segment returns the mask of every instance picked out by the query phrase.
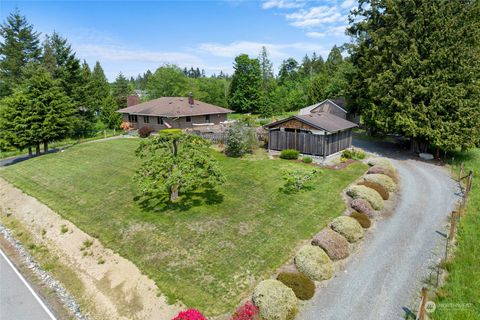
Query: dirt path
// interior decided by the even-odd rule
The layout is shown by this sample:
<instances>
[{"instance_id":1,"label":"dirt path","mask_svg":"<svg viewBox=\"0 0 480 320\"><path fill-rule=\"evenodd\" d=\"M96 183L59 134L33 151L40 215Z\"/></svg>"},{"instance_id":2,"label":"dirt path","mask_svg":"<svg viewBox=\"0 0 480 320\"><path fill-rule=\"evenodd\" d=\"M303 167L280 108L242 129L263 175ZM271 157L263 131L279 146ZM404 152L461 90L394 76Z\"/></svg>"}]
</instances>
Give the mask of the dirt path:
<instances>
[{"instance_id":1,"label":"dirt path","mask_svg":"<svg viewBox=\"0 0 480 320\"><path fill-rule=\"evenodd\" d=\"M135 265L102 245L98 240L94 239L60 216L45 205L34 198L27 195L4 180L0 178L0 211L11 215L22 223L34 237L38 244L43 244L52 252L62 258L62 262L77 272L85 291L85 295L82 299L90 301L95 308L94 319L121 319L170 320L182 307L178 305L168 305L163 296L157 296L159 290L153 281L141 273ZM94 241L91 245L85 245L85 240Z\"/></svg>"},{"instance_id":2,"label":"dirt path","mask_svg":"<svg viewBox=\"0 0 480 320\"><path fill-rule=\"evenodd\" d=\"M420 290L423 280L431 274L429 267L440 258L445 239L439 232L444 232L450 212L454 209L454 205L457 200L457 185L449 176L444 168L423 162L410 159L391 160L399 171L401 179L399 201L398 207L392 215L376 222L375 231L368 234L361 248L346 264L344 270L337 272L335 277L322 288L318 289L315 297L306 304L297 318L302 320L341 319L357 320L376 319L405 319L405 308L412 306L412 299Z\"/></svg>"}]
</instances>

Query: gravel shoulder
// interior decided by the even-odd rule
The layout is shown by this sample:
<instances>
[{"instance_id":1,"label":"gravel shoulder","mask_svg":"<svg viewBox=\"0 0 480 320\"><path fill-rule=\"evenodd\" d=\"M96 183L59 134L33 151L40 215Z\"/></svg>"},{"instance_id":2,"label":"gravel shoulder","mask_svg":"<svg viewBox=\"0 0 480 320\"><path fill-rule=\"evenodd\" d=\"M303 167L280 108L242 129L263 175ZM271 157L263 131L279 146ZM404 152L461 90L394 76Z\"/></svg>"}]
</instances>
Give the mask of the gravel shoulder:
<instances>
[{"instance_id":1,"label":"gravel shoulder","mask_svg":"<svg viewBox=\"0 0 480 320\"><path fill-rule=\"evenodd\" d=\"M449 215L458 200L458 187L445 168L409 158L402 151L386 152L384 148L376 149L370 143L365 150L380 153L385 156L390 156L393 163L398 170L401 181L397 208L393 213L376 222L375 231L369 233L361 247L348 261L342 270L336 273L335 277L324 286L318 289L313 299L306 303L297 319L314 320L331 319L405 319L405 309L414 305L414 299L420 290L422 283L431 273L430 267L439 261L445 240L441 233L445 233Z\"/></svg>"}]
</instances>

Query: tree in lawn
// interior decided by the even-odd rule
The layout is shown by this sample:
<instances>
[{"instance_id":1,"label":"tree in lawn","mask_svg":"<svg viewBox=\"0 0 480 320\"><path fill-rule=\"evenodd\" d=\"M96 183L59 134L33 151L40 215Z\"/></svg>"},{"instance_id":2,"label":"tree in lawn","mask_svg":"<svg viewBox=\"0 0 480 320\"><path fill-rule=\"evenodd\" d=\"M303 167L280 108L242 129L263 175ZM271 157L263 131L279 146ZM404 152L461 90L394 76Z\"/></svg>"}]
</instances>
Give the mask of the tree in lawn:
<instances>
[{"instance_id":1,"label":"tree in lawn","mask_svg":"<svg viewBox=\"0 0 480 320\"><path fill-rule=\"evenodd\" d=\"M22 69L27 63L40 60L41 50L39 43L39 33L35 32L32 25L28 22L25 16L22 16L17 9L7 17L5 22L0 25L0 98L12 93L14 88L24 80Z\"/></svg>"},{"instance_id":2,"label":"tree in lawn","mask_svg":"<svg viewBox=\"0 0 480 320\"><path fill-rule=\"evenodd\" d=\"M214 188L226 180L218 167L218 163L212 155L209 146L209 142L197 136L182 133L180 130L167 130L142 142L136 151L136 153L143 161L134 178L143 194L159 198L167 194L172 202L177 201L180 194L185 194L196 190L205 188L209 189Z\"/></svg>"},{"instance_id":3,"label":"tree in lawn","mask_svg":"<svg viewBox=\"0 0 480 320\"><path fill-rule=\"evenodd\" d=\"M125 108L127 107L127 101L128 97L133 91L127 78L121 73L120 73L113 84L113 96L117 104L118 109Z\"/></svg>"},{"instance_id":4,"label":"tree in lawn","mask_svg":"<svg viewBox=\"0 0 480 320\"><path fill-rule=\"evenodd\" d=\"M412 1L402 0L400 1L361 1L358 9L353 12L349 31L356 39L352 54L352 61L355 67L349 92L351 105L362 112L364 121L371 129L386 132L400 133L412 139L412 149L417 152L425 152L429 146L448 151L459 147L466 149L473 147L479 142L480 117L478 103L480 96L480 1Z\"/></svg>"},{"instance_id":5,"label":"tree in lawn","mask_svg":"<svg viewBox=\"0 0 480 320\"><path fill-rule=\"evenodd\" d=\"M234 110L238 112L251 112L255 113L259 112L259 107L261 104L261 90L262 80L260 66L258 59L251 59L246 53L235 57L234 69L234 73L232 77L228 99L229 106Z\"/></svg>"}]
</instances>

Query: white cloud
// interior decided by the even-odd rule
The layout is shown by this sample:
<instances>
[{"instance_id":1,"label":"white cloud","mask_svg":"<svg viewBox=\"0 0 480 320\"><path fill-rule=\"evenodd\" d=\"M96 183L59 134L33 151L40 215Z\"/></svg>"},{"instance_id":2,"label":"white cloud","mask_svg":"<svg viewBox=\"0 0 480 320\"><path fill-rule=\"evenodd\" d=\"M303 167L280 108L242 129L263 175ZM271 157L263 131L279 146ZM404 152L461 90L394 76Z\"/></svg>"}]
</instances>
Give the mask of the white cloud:
<instances>
[{"instance_id":1,"label":"white cloud","mask_svg":"<svg viewBox=\"0 0 480 320\"><path fill-rule=\"evenodd\" d=\"M333 23L346 20L345 16L341 14L336 6L318 6L316 7L312 7L308 9L303 9L293 13L285 15L287 20L292 21L290 25L303 28L314 27L319 26L323 24L329 23Z\"/></svg>"},{"instance_id":2,"label":"white cloud","mask_svg":"<svg viewBox=\"0 0 480 320\"><path fill-rule=\"evenodd\" d=\"M304 6L304 2L301 0L265 0L262 4L262 8L265 9L271 9L275 8L282 9L286 9L299 8Z\"/></svg>"},{"instance_id":3,"label":"white cloud","mask_svg":"<svg viewBox=\"0 0 480 320\"><path fill-rule=\"evenodd\" d=\"M238 41L227 44L213 43L204 43L199 46L200 50L219 57L225 57L232 58L243 53L255 57L258 55L262 47L265 46L273 59L281 59L291 57L294 52L303 54L314 51L320 54L328 53L325 47L316 43L300 42L284 44L265 43L259 42Z\"/></svg>"},{"instance_id":4,"label":"white cloud","mask_svg":"<svg viewBox=\"0 0 480 320\"><path fill-rule=\"evenodd\" d=\"M345 35L345 30L346 32L347 25L342 25L340 26L332 26L326 27L324 31L315 31L307 32L306 35L311 38L322 38L328 36L332 37L333 36L340 36Z\"/></svg>"},{"instance_id":5,"label":"white cloud","mask_svg":"<svg viewBox=\"0 0 480 320\"><path fill-rule=\"evenodd\" d=\"M345 0L345 2L344 0L340 6L342 9L346 9L350 10L350 9L354 8L357 2L356 0Z\"/></svg>"}]
</instances>

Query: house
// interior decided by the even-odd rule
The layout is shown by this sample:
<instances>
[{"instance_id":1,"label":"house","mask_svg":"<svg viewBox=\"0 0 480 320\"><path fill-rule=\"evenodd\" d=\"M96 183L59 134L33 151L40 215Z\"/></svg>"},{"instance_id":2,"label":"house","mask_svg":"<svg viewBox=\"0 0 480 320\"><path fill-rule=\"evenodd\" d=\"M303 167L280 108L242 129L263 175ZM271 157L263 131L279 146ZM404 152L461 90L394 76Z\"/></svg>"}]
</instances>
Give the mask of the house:
<instances>
[{"instance_id":1,"label":"house","mask_svg":"<svg viewBox=\"0 0 480 320\"><path fill-rule=\"evenodd\" d=\"M346 119L357 124L361 123L359 115L353 113L349 113L346 109L346 100L342 98L339 99L327 99L323 101L313 105L303 108L299 111L299 115L306 115L311 113L315 113L324 112L333 114L341 118Z\"/></svg>"},{"instance_id":2,"label":"house","mask_svg":"<svg viewBox=\"0 0 480 320\"><path fill-rule=\"evenodd\" d=\"M351 147L352 139L352 129L358 125L332 113L326 112L310 112L312 113L295 115L263 126L268 130L268 149L280 151L286 149L294 149L303 154L309 154L315 156L321 156L325 157Z\"/></svg>"},{"instance_id":3,"label":"house","mask_svg":"<svg viewBox=\"0 0 480 320\"><path fill-rule=\"evenodd\" d=\"M183 129L192 128L196 125L203 124L210 124L217 125L227 120L227 115L232 112L231 110L196 100L190 93L189 97L164 97L132 105L117 111L122 114L123 121L131 123L134 129L138 129L144 126L148 126L155 131L170 128L178 128Z\"/></svg>"}]
</instances>

